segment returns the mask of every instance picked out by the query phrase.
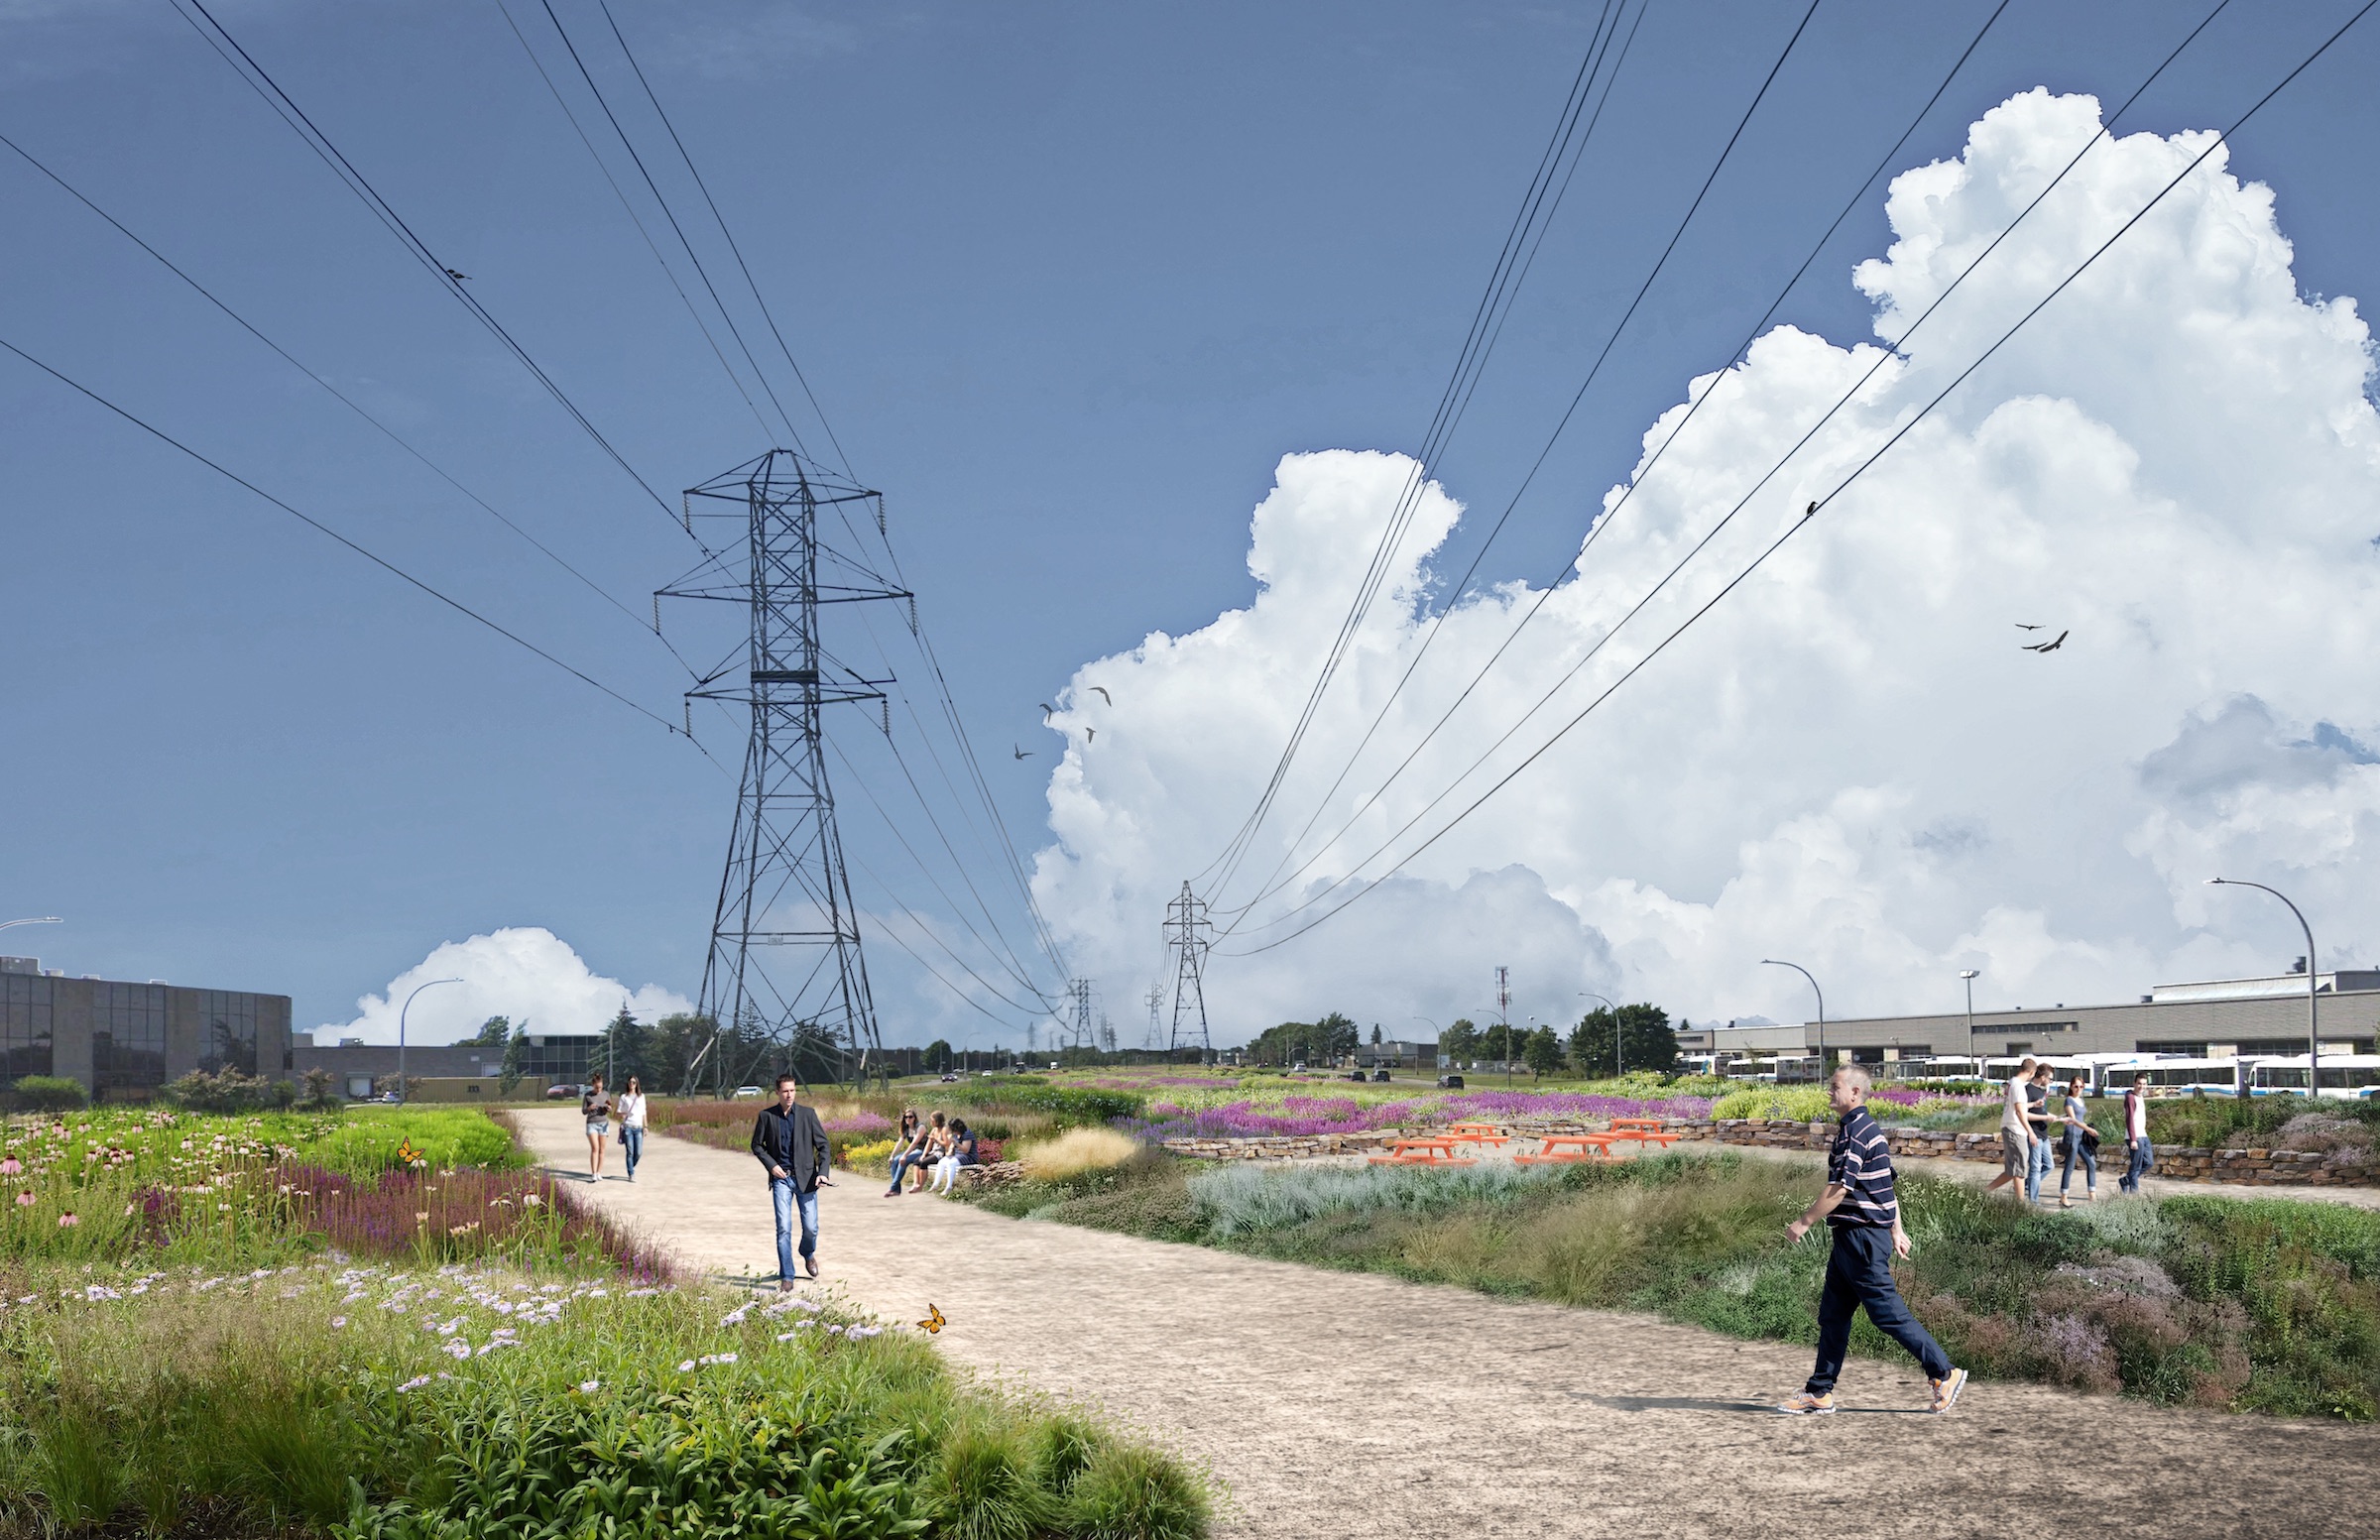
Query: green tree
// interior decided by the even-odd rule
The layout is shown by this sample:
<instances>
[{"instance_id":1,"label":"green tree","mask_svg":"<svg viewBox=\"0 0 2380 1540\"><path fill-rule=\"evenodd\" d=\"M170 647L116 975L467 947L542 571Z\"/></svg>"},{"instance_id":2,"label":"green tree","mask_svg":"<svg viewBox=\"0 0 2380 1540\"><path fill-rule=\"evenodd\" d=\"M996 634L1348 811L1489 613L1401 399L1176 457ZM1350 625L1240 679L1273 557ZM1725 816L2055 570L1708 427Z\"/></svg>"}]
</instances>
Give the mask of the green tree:
<instances>
[{"instance_id":1,"label":"green tree","mask_svg":"<svg viewBox=\"0 0 2380 1540\"><path fill-rule=\"evenodd\" d=\"M624 1000L618 1012L605 1028L605 1042L599 1052L600 1056L593 1068L605 1074L609 1085L616 1093L632 1074L640 1077L641 1085L651 1077L646 1062L647 1028L637 1020Z\"/></svg>"},{"instance_id":2,"label":"green tree","mask_svg":"<svg viewBox=\"0 0 2380 1540\"><path fill-rule=\"evenodd\" d=\"M1380 1045L1383 1040L1382 1029L1376 1022L1371 1029L1370 1043L1375 1046Z\"/></svg>"},{"instance_id":3,"label":"green tree","mask_svg":"<svg viewBox=\"0 0 2380 1540\"><path fill-rule=\"evenodd\" d=\"M923 1055L925 1066L929 1072L949 1072L954 1058L954 1051L949 1041L938 1038L926 1046Z\"/></svg>"},{"instance_id":4,"label":"green tree","mask_svg":"<svg viewBox=\"0 0 2380 1540\"><path fill-rule=\"evenodd\" d=\"M1534 1074L1541 1076L1559 1071L1563 1064L1563 1049L1553 1029L1549 1023L1527 1034L1522 1052L1523 1059Z\"/></svg>"},{"instance_id":5,"label":"green tree","mask_svg":"<svg viewBox=\"0 0 2380 1540\"><path fill-rule=\"evenodd\" d=\"M1353 1055L1360 1041L1360 1029L1354 1021L1340 1012L1333 1011L1314 1023L1314 1047L1325 1061L1333 1061Z\"/></svg>"},{"instance_id":6,"label":"green tree","mask_svg":"<svg viewBox=\"0 0 2380 1540\"><path fill-rule=\"evenodd\" d=\"M1678 1063L1677 1042L1666 1011L1647 1003L1620 1007L1616 1012L1601 1007L1587 1014L1571 1032L1570 1055L1581 1072L1594 1077L1638 1071L1675 1074Z\"/></svg>"},{"instance_id":7,"label":"green tree","mask_svg":"<svg viewBox=\"0 0 2380 1540\"><path fill-rule=\"evenodd\" d=\"M1501 1022L1492 1022L1482 1033L1480 1045L1480 1057L1485 1060L1500 1062L1518 1056L1508 1050L1510 1035L1507 1025Z\"/></svg>"},{"instance_id":8,"label":"green tree","mask_svg":"<svg viewBox=\"0 0 2380 1540\"><path fill-rule=\"evenodd\" d=\"M1449 1027L1442 1030L1439 1037L1439 1051L1442 1058L1457 1063L1469 1062L1479 1057L1480 1031L1470 1019L1458 1017Z\"/></svg>"},{"instance_id":9,"label":"green tree","mask_svg":"<svg viewBox=\"0 0 2380 1540\"><path fill-rule=\"evenodd\" d=\"M528 1042L525 1024L514 1026L505 1042L499 1078L499 1096L508 1099L516 1093L524 1077Z\"/></svg>"},{"instance_id":10,"label":"green tree","mask_svg":"<svg viewBox=\"0 0 2380 1540\"><path fill-rule=\"evenodd\" d=\"M462 1040L461 1046L506 1047L511 1033L511 1023L506 1015L493 1015L487 1019L475 1035Z\"/></svg>"}]
</instances>

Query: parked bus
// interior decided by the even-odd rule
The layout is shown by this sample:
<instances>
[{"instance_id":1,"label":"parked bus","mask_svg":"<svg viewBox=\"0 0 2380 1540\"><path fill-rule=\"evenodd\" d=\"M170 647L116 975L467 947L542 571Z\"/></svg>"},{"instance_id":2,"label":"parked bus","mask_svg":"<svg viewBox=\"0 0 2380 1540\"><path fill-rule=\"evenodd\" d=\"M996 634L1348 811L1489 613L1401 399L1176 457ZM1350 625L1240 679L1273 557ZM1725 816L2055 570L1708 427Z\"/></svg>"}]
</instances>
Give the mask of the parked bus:
<instances>
[{"instance_id":1,"label":"parked bus","mask_svg":"<svg viewBox=\"0 0 2380 1540\"><path fill-rule=\"evenodd\" d=\"M2152 1097L2166 1097L2198 1095L2231 1097L2240 1093L2243 1070L2240 1059L2153 1054L2089 1054L2093 1093L2103 1097L2120 1097L2128 1091L2137 1076L2147 1076Z\"/></svg>"},{"instance_id":2,"label":"parked bus","mask_svg":"<svg viewBox=\"0 0 2380 1540\"><path fill-rule=\"evenodd\" d=\"M2320 1097L2330 1099L2368 1099L2380 1093L2380 1055L2322 1054L2320 1063ZM2280 1094L2306 1095L2308 1075L2308 1055L2260 1057L2250 1060L2248 1095L2257 1096Z\"/></svg>"}]
</instances>

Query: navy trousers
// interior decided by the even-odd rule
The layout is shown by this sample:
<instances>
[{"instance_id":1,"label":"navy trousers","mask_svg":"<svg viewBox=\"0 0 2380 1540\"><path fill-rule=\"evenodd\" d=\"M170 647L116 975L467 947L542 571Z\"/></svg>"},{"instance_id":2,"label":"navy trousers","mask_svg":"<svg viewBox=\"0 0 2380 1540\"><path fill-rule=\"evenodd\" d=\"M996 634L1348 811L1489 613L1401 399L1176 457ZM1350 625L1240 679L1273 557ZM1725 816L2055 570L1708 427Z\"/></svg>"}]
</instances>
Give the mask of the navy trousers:
<instances>
[{"instance_id":1,"label":"navy trousers","mask_svg":"<svg viewBox=\"0 0 2380 1540\"><path fill-rule=\"evenodd\" d=\"M1836 1383L1846 1352L1854 1311L1864 1306L1873 1325L1916 1357L1930 1379L1940 1379L1952 1372L1950 1359L1908 1310L1891 1275L1892 1239L1889 1229L1863 1225L1832 1225L1833 1243L1820 1308L1820 1331L1816 1366L1805 1387L1812 1394L1829 1394Z\"/></svg>"}]
</instances>

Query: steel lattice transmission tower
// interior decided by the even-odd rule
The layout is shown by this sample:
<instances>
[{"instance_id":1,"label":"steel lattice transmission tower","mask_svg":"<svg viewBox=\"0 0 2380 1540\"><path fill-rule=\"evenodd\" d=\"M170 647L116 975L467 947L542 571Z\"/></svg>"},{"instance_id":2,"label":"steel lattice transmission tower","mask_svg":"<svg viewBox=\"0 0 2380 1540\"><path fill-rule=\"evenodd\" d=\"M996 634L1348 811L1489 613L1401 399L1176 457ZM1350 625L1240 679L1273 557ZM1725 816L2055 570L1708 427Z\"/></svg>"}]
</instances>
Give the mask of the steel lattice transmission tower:
<instances>
[{"instance_id":1,"label":"steel lattice transmission tower","mask_svg":"<svg viewBox=\"0 0 2380 1540\"><path fill-rule=\"evenodd\" d=\"M1185 1034L1185 1015L1194 1015L1202 1053L1212 1055L1212 1046L1203 995L1203 963L1211 942L1205 933L1212 928L1207 916L1208 904L1196 898L1186 880L1178 896L1168 902L1164 927L1167 948L1176 956L1173 1021L1168 1046L1169 1054L1182 1045Z\"/></svg>"},{"instance_id":2,"label":"steel lattice transmission tower","mask_svg":"<svg viewBox=\"0 0 2380 1540\"><path fill-rule=\"evenodd\" d=\"M1095 1047L1097 1043L1092 1003L1093 981L1083 978L1073 978L1067 986L1067 999L1071 1007L1064 1026L1068 1047Z\"/></svg>"},{"instance_id":3,"label":"steel lattice transmission tower","mask_svg":"<svg viewBox=\"0 0 2380 1540\"><path fill-rule=\"evenodd\" d=\"M662 595L742 603L750 610L746 645L687 694L749 707L750 734L698 1008L720 1026L712 1045L763 1042L759 1057L743 1067L727 1062L733 1047L722 1047L709 1067L722 1087L738 1083L774 1049L790 1049L800 1037L840 1048L847 1076L863 1079L882 1047L825 762L824 711L829 706L883 700L882 685L834 662L821 647L820 610L826 605L912 598L878 575L860 550L835 547L822 535L822 518L856 533L856 520L872 517L883 533L883 496L778 448L686 492L688 533L700 517L744 522L743 540L716 553ZM742 505L737 512L696 513L696 499ZM688 1071L688 1090L698 1081L699 1059Z\"/></svg>"}]
</instances>

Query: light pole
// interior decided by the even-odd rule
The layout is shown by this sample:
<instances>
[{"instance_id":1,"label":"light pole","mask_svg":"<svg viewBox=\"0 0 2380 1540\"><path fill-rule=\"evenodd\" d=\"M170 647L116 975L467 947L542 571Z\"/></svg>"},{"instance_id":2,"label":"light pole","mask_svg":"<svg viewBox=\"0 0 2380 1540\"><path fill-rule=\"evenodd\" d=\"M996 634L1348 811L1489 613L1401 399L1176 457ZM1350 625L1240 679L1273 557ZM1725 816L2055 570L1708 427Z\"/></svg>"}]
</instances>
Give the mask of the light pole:
<instances>
[{"instance_id":1,"label":"light pole","mask_svg":"<svg viewBox=\"0 0 2380 1540\"><path fill-rule=\"evenodd\" d=\"M1823 993L1813 975L1800 965L1782 960L1762 959L1763 965L1785 966L1801 973L1811 984L1818 1001L1818 1056L1820 1060L1823 1080L1827 1066L1827 1054L1825 1040L1825 1021Z\"/></svg>"},{"instance_id":2,"label":"light pole","mask_svg":"<svg viewBox=\"0 0 2380 1540\"><path fill-rule=\"evenodd\" d=\"M0 930L20 925L55 923L62 923L62 917L53 916L14 919L0 923Z\"/></svg>"},{"instance_id":3,"label":"light pole","mask_svg":"<svg viewBox=\"0 0 2380 1540\"><path fill-rule=\"evenodd\" d=\"M2308 948L2306 960L2309 1045L2309 1074L2307 1092L2310 1102L2319 1102L2319 1040L2317 968L2316 945L2311 927L2297 905L2279 890L2260 884L2216 877L2206 880L2209 886L2243 886L2263 890L2281 900L2300 922Z\"/></svg>"},{"instance_id":4,"label":"light pole","mask_svg":"<svg viewBox=\"0 0 2380 1540\"><path fill-rule=\"evenodd\" d=\"M1974 1058L1977 1064L1978 1076L1988 1088L1988 1082L1982 1074L1981 1059L1975 1054L1974 1031L1972 1016L1972 981L1979 976L1979 970L1967 969L1961 971L1959 975L1965 987L1965 1018L1970 1058Z\"/></svg>"},{"instance_id":5,"label":"light pole","mask_svg":"<svg viewBox=\"0 0 2380 1540\"><path fill-rule=\"evenodd\" d=\"M414 999L425 989L439 985L463 982L458 977L429 981L416 988L409 996L401 1008L399 1055L396 1096L401 1105L406 1101L407 1091L405 1070L406 1058L406 1030L407 1016Z\"/></svg>"},{"instance_id":6,"label":"light pole","mask_svg":"<svg viewBox=\"0 0 2380 1540\"><path fill-rule=\"evenodd\" d=\"M1610 1014L1614 1032L1614 1049L1615 1079L1624 1074L1621 1062L1620 1025L1617 1015L1617 1007L1607 999L1592 992L1577 992L1580 998L1594 999L1600 1002Z\"/></svg>"}]
</instances>

